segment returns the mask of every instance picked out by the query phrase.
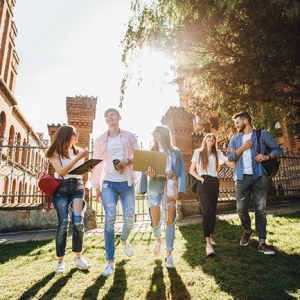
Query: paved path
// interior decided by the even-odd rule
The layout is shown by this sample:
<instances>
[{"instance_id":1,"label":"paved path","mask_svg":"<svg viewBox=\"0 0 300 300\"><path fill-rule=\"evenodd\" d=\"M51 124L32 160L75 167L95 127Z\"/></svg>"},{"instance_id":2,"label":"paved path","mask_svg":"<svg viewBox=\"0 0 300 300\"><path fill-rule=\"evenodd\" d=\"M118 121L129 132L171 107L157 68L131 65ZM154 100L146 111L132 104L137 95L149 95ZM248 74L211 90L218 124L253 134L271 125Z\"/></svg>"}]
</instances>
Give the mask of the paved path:
<instances>
[{"instance_id":1,"label":"paved path","mask_svg":"<svg viewBox=\"0 0 300 300\"><path fill-rule=\"evenodd\" d=\"M55 229L51 230L29 231L7 233L0 233L0 244L4 244L20 242L32 241L47 240L54 239L55 235ZM296 203L291 203L289 204L270 207L267 207L267 213L276 215L281 214L285 214L300 211L300 202ZM201 216L194 216L179 220L178 220L176 225L179 227L182 226L186 226L190 224L196 224L200 223L202 219ZM133 231L136 232L150 232L151 230L150 223L146 221L147 222L139 222L135 223ZM93 229L87 230L86 229L85 236L93 236L103 234L103 224L101 224L101 227ZM233 212L218 214L217 218L222 220L230 218L237 217L237 213ZM116 234L121 232L122 223L116 223Z\"/></svg>"}]
</instances>

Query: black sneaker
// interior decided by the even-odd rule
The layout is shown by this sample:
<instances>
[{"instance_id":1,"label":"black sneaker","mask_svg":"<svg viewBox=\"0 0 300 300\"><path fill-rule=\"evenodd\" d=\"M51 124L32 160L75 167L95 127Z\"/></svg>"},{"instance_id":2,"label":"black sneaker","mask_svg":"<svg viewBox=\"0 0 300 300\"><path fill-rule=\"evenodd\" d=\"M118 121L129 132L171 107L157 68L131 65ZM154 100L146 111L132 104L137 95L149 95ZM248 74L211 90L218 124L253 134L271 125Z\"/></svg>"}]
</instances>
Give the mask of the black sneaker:
<instances>
[{"instance_id":1,"label":"black sneaker","mask_svg":"<svg viewBox=\"0 0 300 300\"><path fill-rule=\"evenodd\" d=\"M258 251L266 255L275 255L275 252L271 249L264 243L262 243L258 245Z\"/></svg>"},{"instance_id":2,"label":"black sneaker","mask_svg":"<svg viewBox=\"0 0 300 300\"><path fill-rule=\"evenodd\" d=\"M250 237L252 235L252 231L251 229L249 233L245 231L240 241L240 245L243 246L248 246Z\"/></svg>"}]
</instances>

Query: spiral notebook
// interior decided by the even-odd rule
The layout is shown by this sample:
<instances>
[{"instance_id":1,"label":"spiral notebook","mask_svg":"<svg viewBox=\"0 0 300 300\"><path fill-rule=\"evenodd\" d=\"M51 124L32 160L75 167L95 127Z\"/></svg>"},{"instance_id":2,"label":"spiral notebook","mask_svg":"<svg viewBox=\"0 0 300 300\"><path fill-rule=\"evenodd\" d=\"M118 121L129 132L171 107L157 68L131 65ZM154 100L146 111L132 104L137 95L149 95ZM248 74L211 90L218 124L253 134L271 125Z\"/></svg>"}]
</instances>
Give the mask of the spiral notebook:
<instances>
[{"instance_id":1,"label":"spiral notebook","mask_svg":"<svg viewBox=\"0 0 300 300\"><path fill-rule=\"evenodd\" d=\"M154 151L148 150L134 149L133 164L133 170L135 171L139 171L143 172L147 171L149 166L153 167L157 175L165 175L166 169L167 157L167 153L163 152Z\"/></svg>"}]
</instances>

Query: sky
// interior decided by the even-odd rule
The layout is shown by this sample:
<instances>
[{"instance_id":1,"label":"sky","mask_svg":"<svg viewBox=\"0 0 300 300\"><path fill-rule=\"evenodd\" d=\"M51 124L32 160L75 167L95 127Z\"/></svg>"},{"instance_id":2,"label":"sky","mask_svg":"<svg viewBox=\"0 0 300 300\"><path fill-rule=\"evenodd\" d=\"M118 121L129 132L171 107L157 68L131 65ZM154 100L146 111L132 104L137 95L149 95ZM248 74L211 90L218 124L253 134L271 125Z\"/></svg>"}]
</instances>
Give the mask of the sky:
<instances>
[{"instance_id":1,"label":"sky","mask_svg":"<svg viewBox=\"0 0 300 300\"><path fill-rule=\"evenodd\" d=\"M120 96L120 84L126 70L124 65L121 61L122 50L121 41L125 34L130 14L130 0L17 0L13 18L18 30L15 49L20 59L14 96L18 102L18 106L29 123L36 132L43 132L45 138L49 138L47 124L60 124L67 123L66 106L66 98L80 95L97 97L97 109L91 138L95 138L104 132L107 128L103 115L104 110L111 107L118 108ZM161 119L170 106L179 106L177 87L162 83L172 79L171 75L167 77L170 62L161 54L145 50L140 63L134 62L130 65L133 76L126 91L123 107L119 110L122 117L120 127L136 134L143 148L148 148L152 139L151 133L157 125L161 125ZM136 82L140 71L143 79L139 87Z\"/></svg>"}]
</instances>

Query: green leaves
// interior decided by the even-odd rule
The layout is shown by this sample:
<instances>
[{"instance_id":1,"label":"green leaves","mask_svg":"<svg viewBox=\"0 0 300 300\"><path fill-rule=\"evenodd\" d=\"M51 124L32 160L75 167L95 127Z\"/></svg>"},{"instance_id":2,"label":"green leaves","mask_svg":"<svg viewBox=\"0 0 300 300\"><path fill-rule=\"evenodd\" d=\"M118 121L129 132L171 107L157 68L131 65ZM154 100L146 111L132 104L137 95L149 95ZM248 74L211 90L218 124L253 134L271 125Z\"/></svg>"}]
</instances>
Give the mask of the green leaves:
<instances>
[{"instance_id":1,"label":"green leaves","mask_svg":"<svg viewBox=\"0 0 300 300\"><path fill-rule=\"evenodd\" d=\"M172 0L145 1L133 0L133 15L129 23L128 29L122 43L124 47L123 59L125 63L136 56L137 51L143 51L143 47L147 46L163 52L175 61L174 65L175 73L174 83L178 83L181 101L188 104L187 109L194 113L196 107L209 115L222 111L223 118L229 120L233 112L245 109L250 112L259 111L260 118L264 119L265 126L271 128L276 121L281 121L292 113L297 115L300 107L300 82L299 78L300 58L300 37L299 33L300 23L300 7L299 2L282 0L234 1L216 1L206 0L192 1ZM272 109L266 117L265 113L271 105Z\"/></svg>"}]
</instances>

